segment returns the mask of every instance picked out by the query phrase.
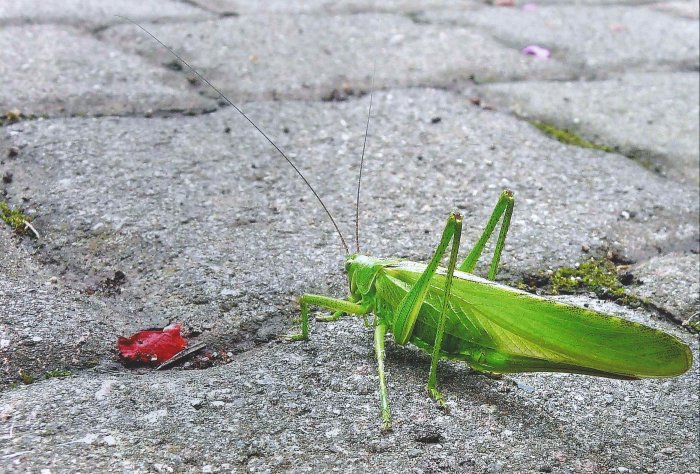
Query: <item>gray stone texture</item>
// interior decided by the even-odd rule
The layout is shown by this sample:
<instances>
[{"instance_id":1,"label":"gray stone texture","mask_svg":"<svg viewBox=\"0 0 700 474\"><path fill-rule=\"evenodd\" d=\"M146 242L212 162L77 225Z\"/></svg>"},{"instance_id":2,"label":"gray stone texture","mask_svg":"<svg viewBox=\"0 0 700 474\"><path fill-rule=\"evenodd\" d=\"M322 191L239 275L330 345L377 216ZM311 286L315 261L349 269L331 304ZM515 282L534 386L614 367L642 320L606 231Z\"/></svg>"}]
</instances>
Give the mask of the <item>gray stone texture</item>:
<instances>
[{"instance_id":1,"label":"gray stone texture","mask_svg":"<svg viewBox=\"0 0 700 474\"><path fill-rule=\"evenodd\" d=\"M678 323L690 320L692 316L697 315L700 304L700 285L697 278L700 273L700 266L696 255L670 253L666 255L649 259L632 267L631 272L639 281L640 285L631 288L632 293L653 302L658 307L666 313L673 316Z\"/></svg>"},{"instance_id":2,"label":"gray stone texture","mask_svg":"<svg viewBox=\"0 0 700 474\"><path fill-rule=\"evenodd\" d=\"M241 353L231 364L203 371L149 372L141 375L90 370L66 379L54 379L6 392L0 404L0 414L4 419L2 462L7 472L42 469L99 472L253 472L430 472L693 472L697 464L697 435L698 370L676 379L629 382L562 374L516 375L501 381L470 375L463 366L448 362L441 365L441 384L448 398L449 414L442 413L423 392L430 362L427 354L389 344L387 348L389 388L395 424L394 432L383 436L378 429L378 404L371 332L357 320L345 319L335 323L317 325L309 342L302 344L273 343ZM596 308L630 317L635 314L616 305L592 303ZM685 338L697 352L697 342L687 334ZM675 331L669 324L659 323L666 330Z\"/></svg>"},{"instance_id":3,"label":"gray stone texture","mask_svg":"<svg viewBox=\"0 0 700 474\"><path fill-rule=\"evenodd\" d=\"M454 87L471 81L482 82L518 80L525 78L571 78L572 74L559 64L532 60L484 35L465 28L417 24L404 15L368 14L351 15L256 15L225 18L204 23L151 25L152 33L187 58L226 94L238 99L323 98L360 94L370 88L373 64L376 60L375 88L415 86ZM101 36L106 40L159 63L172 63L172 57L131 25L109 28Z\"/></svg>"},{"instance_id":4,"label":"gray stone texture","mask_svg":"<svg viewBox=\"0 0 700 474\"><path fill-rule=\"evenodd\" d=\"M253 0L193 0L193 3L210 11L214 11L220 14L264 14L292 13L337 14L349 14L365 12L386 12L410 15L425 10L470 7L475 7L479 5L479 1L471 0L428 0L424 1L414 0L388 0L380 2L369 0L345 0L330 2L326 0L308 0L304 1L292 0L272 0L264 2Z\"/></svg>"},{"instance_id":5,"label":"gray stone texture","mask_svg":"<svg viewBox=\"0 0 700 474\"><path fill-rule=\"evenodd\" d=\"M125 21L115 16L127 16L134 20L145 22L157 20L164 21L171 21L200 20L213 17L212 14L183 2L168 0L119 0L106 2L78 0L63 0L59 2L53 2L42 0L13 0L0 3L0 23L5 25L54 23L73 25L82 29L93 28L98 28Z\"/></svg>"},{"instance_id":6,"label":"gray stone texture","mask_svg":"<svg viewBox=\"0 0 700 474\"><path fill-rule=\"evenodd\" d=\"M552 50L552 58L577 69L580 76L591 78L605 78L622 71L697 70L699 59L699 33L696 21L665 14L649 6L640 6L633 8L618 6L607 6L558 5L540 7L533 11L526 11L510 8L461 9L452 11L436 10L428 12L422 17L427 21L474 27L519 50L533 43Z\"/></svg>"},{"instance_id":7,"label":"gray stone texture","mask_svg":"<svg viewBox=\"0 0 700 474\"><path fill-rule=\"evenodd\" d=\"M652 7L660 11L686 18L697 20L700 16L700 4L692 0L687 0L683 1L675 1L654 3Z\"/></svg>"},{"instance_id":8,"label":"gray stone texture","mask_svg":"<svg viewBox=\"0 0 700 474\"><path fill-rule=\"evenodd\" d=\"M0 241L3 251L0 255L0 299L2 303L0 325L0 357L3 362L0 377L0 383L4 388L18 380L21 372L40 380L46 372L74 367L89 366L102 362L103 355L110 352L114 345L114 334L120 330L115 325L121 320L129 318L129 314L110 302L94 298L86 298L84 293L63 284L56 274L37 262L29 246L17 246L16 240L5 227L0 232Z\"/></svg>"},{"instance_id":9,"label":"gray stone texture","mask_svg":"<svg viewBox=\"0 0 700 474\"><path fill-rule=\"evenodd\" d=\"M700 128L700 85L697 72L627 74L611 80L582 82L531 82L487 85L478 90L487 103L509 110L519 116L548 123L574 132L593 142L611 147L649 167L678 180L697 184L699 179L700 147L698 132Z\"/></svg>"},{"instance_id":10,"label":"gray stone texture","mask_svg":"<svg viewBox=\"0 0 700 474\"><path fill-rule=\"evenodd\" d=\"M3 112L15 110L27 116L96 115L147 113L162 109L164 104L168 104L167 111L212 108L211 101L185 90L178 91L168 87L166 77L175 73L159 68L154 68L138 56L127 54L74 27L61 25L25 25L21 26L8 26L0 29L0 74L3 78L3 86L0 90L0 108Z\"/></svg>"},{"instance_id":11,"label":"gray stone texture","mask_svg":"<svg viewBox=\"0 0 700 474\"><path fill-rule=\"evenodd\" d=\"M117 3L109 6L96 1L64 2L64 11L49 2L7 2L0 7L0 113L15 110L43 118L0 126L0 199L31 217L40 239L16 235L4 223L0 230L0 472L623 472L695 472L698 464L698 339L678 323L698 314L698 152L698 21L684 2L581 1L566 7L541 2L535 13L478 2L233 2L219 1ZM559 298L668 331L690 345L696 361L690 372L672 379L624 381L564 374L517 374L497 380L472 375L464 364L440 362L439 383L448 400L449 412L440 411L424 392L430 361L425 352L387 342L387 374L395 430L381 435L372 334L356 317L314 325L308 342L282 343L278 336L295 330L299 294L314 293L340 297L348 291L340 242L321 207L279 154L242 118L189 73L180 73L172 57L135 27L111 16L116 13L137 19L219 85L289 155L319 192L352 245L356 176L364 133L373 61L378 63L363 185L360 231L363 254L428 260L450 209L464 213L463 252L475 241L503 187L515 191L516 207L498 279L509 282L595 258L611 258L634 277L626 289L650 303L635 310L585 294ZM214 366L198 371L195 357L168 371L124 367L117 358L116 336L180 321L190 342L205 342ZM525 119L545 120L616 148L620 154L567 146L541 133ZM540 60L522 55L519 49L532 39L552 39L553 59Z\"/></svg>"}]
</instances>

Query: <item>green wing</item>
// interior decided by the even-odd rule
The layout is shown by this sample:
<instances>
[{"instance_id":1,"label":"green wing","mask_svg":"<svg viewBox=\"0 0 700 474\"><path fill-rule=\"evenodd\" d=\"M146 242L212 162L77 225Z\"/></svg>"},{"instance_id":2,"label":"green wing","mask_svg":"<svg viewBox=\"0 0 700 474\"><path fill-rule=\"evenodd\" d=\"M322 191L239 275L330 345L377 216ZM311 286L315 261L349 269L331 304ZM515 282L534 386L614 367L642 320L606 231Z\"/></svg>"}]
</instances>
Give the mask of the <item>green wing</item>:
<instances>
[{"instance_id":1,"label":"green wing","mask_svg":"<svg viewBox=\"0 0 700 474\"><path fill-rule=\"evenodd\" d=\"M466 360L476 369L501 373L512 372L553 371L579 373L620 378L664 377L679 375L687 371L693 362L690 349L678 339L662 331L620 318L543 298L461 272L455 272L446 328L445 356ZM417 280L425 266L410 262L385 267L376 281L378 304L384 311ZM425 349L431 346L444 286L444 269L441 274L435 274L411 342Z\"/></svg>"}]
</instances>

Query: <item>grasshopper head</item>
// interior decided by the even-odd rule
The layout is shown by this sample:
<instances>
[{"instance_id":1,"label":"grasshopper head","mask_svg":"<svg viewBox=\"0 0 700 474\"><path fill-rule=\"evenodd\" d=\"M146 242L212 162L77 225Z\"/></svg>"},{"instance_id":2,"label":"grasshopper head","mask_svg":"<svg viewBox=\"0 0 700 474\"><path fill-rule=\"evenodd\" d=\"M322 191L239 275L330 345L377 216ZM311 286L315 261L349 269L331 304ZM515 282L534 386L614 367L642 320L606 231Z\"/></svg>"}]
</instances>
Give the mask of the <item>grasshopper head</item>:
<instances>
[{"instance_id":1,"label":"grasshopper head","mask_svg":"<svg viewBox=\"0 0 700 474\"><path fill-rule=\"evenodd\" d=\"M353 295L358 296L366 295L373 290L373 286L376 275L386 266L397 263L398 259L383 259L356 254L346 256L345 268L350 282L350 290Z\"/></svg>"}]
</instances>

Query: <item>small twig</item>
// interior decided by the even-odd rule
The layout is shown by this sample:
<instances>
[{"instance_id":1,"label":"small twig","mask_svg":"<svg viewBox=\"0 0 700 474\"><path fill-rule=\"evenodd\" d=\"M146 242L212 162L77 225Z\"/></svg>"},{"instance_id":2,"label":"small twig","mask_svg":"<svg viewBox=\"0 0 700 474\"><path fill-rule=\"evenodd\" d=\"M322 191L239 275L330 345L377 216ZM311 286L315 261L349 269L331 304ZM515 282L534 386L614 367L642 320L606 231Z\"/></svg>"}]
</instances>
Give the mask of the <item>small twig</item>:
<instances>
[{"instance_id":1,"label":"small twig","mask_svg":"<svg viewBox=\"0 0 700 474\"><path fill-rule=\"evenodd\" d=\"M200 342L184 349L157 367L156 370L161 370L169 367L173 365L177 362L204 348L207 345L203 342Z\"/></svg>"},{"instance_id":2,"label":"small twig","mask_svg":"<svg viewBox=\"0 0 700 474\"><path fill-rule=\"evenodd\" d=\"M23 222L25 226L25 229L29 229L33 232L37 239L41 238L38 232L29 221L24 220Z\"/></svg>"},{"instance_id":3,"label":"small twig","mask_svg":"<svg viewBox=\"0 0 700 474\"><path fill-rule=\"evenodd\" d=\"M21 451L3 456L3 459L11 459L15 457L21 456L30 452L29 450L24 450L26 451Z\"/></svg>"}]
</instances>

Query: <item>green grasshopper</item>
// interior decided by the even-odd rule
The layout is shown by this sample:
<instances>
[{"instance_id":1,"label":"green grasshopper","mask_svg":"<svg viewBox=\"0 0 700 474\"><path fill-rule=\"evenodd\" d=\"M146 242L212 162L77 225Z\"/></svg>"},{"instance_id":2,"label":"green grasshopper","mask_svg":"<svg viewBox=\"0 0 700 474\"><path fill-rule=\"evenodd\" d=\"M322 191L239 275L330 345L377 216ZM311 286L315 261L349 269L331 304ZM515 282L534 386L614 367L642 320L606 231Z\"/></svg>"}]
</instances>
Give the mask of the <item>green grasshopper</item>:
<instances>
[{"instance_id":1,"label":"green grasshopper","mask_svg":"<svg viewBox=\"0 0 700 474\"><path fill-rule=\"evenodd\" d=\"M464 360L474 371L489 374L528 372L564 372L630 380L634 379L677 376L687 371L692 365L692 354L688 346L672 335L625 319L540 297L494 282L514 207L514 194L509 191L503 191L481 236L464 260L457 266L463 217L457 212L451 212L433 257L427 265L400 259L384 259L361 255L359 249L359 204L361 173L372 108L372 91L358 182L355 230L356 253L351 254L344 238L327 207L299 170L262 130L222 93L177 54L144 28L132 21L171 53L254 126L292 167L311 190L331 220L346 252L345 268L349 279L350 293L347 300L306 293L299 298L301 313L301 332L288 337L293 340L307 340L309 332L309 305L315 305L333 311L333 316L315 318L320 321L333 321L345 314L365 317L373 313L374 342L378 368L382 429L391 430L391 420L384 366L386 333L390 332L399 346L411 343L432 355L426 391L443 407L446 402L437 387L437 368L439 359ZM500 228L486 280L472 274L485 247L500 222ZM451 244L447 269L438 266Z\"/></svg>"}]
</instances>

